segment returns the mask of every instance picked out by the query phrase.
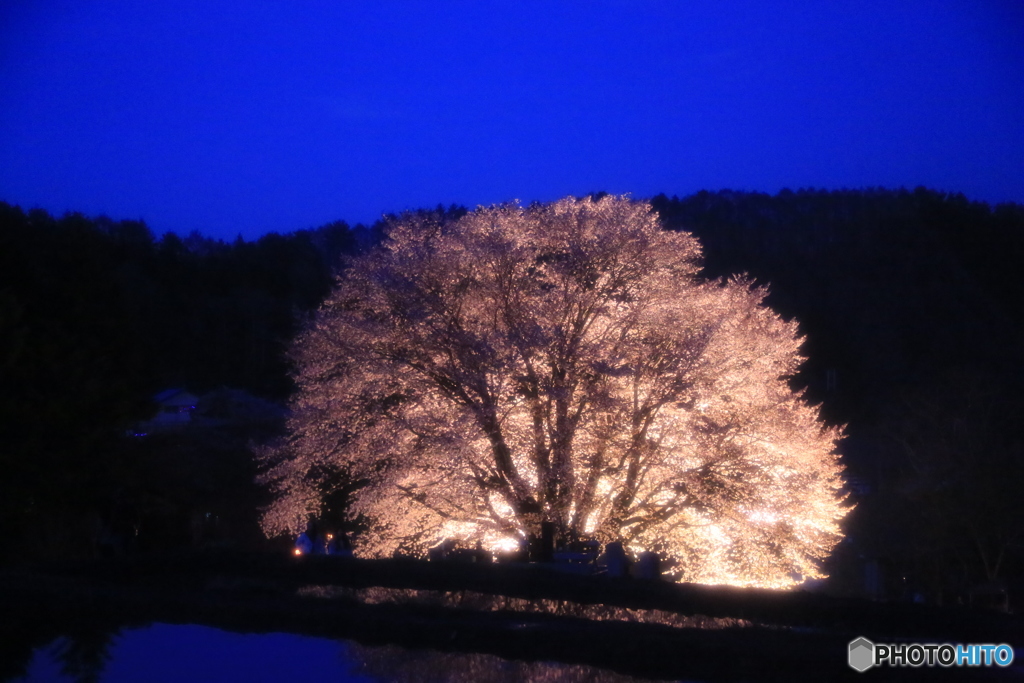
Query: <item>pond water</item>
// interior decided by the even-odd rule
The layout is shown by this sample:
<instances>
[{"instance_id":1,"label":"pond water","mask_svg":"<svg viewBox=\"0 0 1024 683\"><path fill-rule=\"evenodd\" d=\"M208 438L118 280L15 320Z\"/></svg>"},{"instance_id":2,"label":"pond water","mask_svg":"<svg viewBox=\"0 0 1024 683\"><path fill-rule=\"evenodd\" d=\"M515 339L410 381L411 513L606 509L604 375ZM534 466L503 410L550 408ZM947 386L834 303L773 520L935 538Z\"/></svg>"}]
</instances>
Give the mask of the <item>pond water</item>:
<instances>
[{"instance_id":1,"label":"pond water","mask_svg":"<svg viewBox=\"0 0 1024 683\"><path fill-rule=\"evenodd\" d=\"M282 633L240 634L204 626L154 623L146 627L61 639L35 650L25 675L8 680L18 683L132 683L143 680L150 683L244 681L251 683L275 683L285 681L347 682L406 681L413 683L432 681L481 681L500 683L526 680L560 682L581 681L623 683L640 680L587 666L539 662L508 661L492 655L409 650L393 646L367 646L352 642Z\"/></svg>"}]
</instances>

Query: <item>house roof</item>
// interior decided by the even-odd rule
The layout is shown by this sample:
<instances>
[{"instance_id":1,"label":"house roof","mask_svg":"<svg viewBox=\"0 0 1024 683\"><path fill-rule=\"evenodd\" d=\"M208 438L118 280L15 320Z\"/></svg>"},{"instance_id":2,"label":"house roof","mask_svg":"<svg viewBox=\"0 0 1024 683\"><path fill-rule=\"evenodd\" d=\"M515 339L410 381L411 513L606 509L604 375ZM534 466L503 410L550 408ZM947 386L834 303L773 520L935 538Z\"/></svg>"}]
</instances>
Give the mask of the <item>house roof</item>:
<instances>
[{"instance_id":1,"label":"house roof","mask_svg":"<svg viewBox=\"0 0 1024 683\"><path fill-rule=\"evenodd\" d=\"M153 397L154 402L164 406L188 406L195 405L198 400L198 397L180 388L172 388L160 392Z\"/></svg>"}]
</instances>

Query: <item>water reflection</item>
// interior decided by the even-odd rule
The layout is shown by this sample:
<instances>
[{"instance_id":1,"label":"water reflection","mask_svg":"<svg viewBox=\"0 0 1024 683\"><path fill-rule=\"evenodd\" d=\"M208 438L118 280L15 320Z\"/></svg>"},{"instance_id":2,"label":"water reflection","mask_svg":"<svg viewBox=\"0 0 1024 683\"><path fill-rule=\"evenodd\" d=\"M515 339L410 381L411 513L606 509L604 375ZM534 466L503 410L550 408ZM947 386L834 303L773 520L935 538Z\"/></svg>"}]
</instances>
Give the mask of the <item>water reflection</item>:
<instances>
[{"instance_id":1,"label":"water reflection","mask_svg":"<svg viewBox=\"0 0 1024 683\"><path fill-rule=\"evenodd\" d=\"M19 683L125 683L139 681L162 683L244 680L252 683L306 680L367 683L379 681L418 683L452 681L500 683L519 681L622 683L641 680L582 665L509 661L493 655L434 652L427 650L409 650L395 646L369 646L351 642L280 633L262 634L238 634L204 626L153 624L143 628L98 630L67 635L35 651L24 675L7 680Z\"/></svg>"},{"instance_id":2,"label":"water reflection","mask_svg":"<svg viewBox=\"0 0 1024 683\"><path fill-rule=\"evenodd\" d=\"M455 681L469 683L484 681L491 683L519 683L523 681L550 683L628 683L642 680L612 672L583 665L512 661L485 654L444 653L421 650L408 650L394 646L372 647L353 644L349 653L357 663L354 671L371 676L374 680L401 683L432 683L438 681Z\"/></svg>"},{"instance_id":3,"label":"water reflection","mask_svg":"<svg viewBox=\"0 0 1024 683\"><path fill-rule=\"evenodd\" d=\"M142 681L160 683L232 681L238 680L256 683L304 680L351 682L368 682L374 679L354 673L347 655L347 645L334 640L280 633L262 634L237 634L205 626L154 624L143 628L136 628L84 638L80 635L61 638L35 652L25 677L13 679L19 683L86 683L124 683Z\"/></svg>"}]
</instances>

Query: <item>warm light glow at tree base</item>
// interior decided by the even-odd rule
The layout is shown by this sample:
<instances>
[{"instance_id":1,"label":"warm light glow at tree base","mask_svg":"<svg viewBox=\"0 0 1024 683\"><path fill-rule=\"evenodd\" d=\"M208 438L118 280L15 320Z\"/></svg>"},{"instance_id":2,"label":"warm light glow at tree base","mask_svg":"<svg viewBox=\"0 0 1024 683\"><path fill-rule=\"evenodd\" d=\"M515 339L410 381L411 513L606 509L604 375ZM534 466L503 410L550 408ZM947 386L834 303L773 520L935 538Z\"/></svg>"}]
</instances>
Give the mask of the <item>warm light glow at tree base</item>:
<instances>
[{"instance_id":1,"label":"warm light glow at tree base","mask_svg":"<svg viewBox=\"0 0 1024 683\"><path fill-rule=\"evenodd\" d=\"M698 278L700 249L691 234L662 231L648 204L612 197L521 207L513 204L479 209L452 223L419 213L392 222L382 248L354 260L292 348L298 390L292 401L288 438L259 452L266 482L278 495L262 520L268 536L300 531L339 481L360 481L349 512L370 522L356 549L363 556L419 555L446 540L507 552L551 524L557 543L586 538L659 553L675 578L693 582L783 587L821 576L818 567L841 537L838 523L846 513L836 446L841 430L822 425L817 410L787 383L802 361L796 322L783 320L763 304L766 292L743 279L709 282Z\"/></svg>"}]
</instances>

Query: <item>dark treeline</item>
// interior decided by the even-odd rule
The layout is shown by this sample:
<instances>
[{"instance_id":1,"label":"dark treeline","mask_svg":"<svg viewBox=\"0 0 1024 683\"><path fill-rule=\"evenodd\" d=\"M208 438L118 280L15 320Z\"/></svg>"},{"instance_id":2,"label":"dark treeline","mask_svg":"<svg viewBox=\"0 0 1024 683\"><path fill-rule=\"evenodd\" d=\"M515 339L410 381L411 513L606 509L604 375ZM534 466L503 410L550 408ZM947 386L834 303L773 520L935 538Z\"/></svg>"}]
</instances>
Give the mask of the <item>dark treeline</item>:
<instances>
[{"instance_id":1,"label":"dark treeline","mask_svg":"<svg viewBox=\"0 0 1024 683\"><path fill-rule=\"evenodd\" d=\"M708 277L745 273L770 287L769 303L782 314L800 320L808 360L796 381L832 423L848 425L844 451L856 508L849 520L850 539L840 547L833 573L859 586L867 564L879 576L870 594L943 600L963 599L972 585L1020 579L1024 510L1015 490L1024 479L1024 451L1017 423L1021 411L1024 286L1015 269L1024 255L1024 206L990 206L936 191L783 191L775 196L726 191L652 200L667 227L692 231L703 243ZM112 516L111 507L161 510L192 497L202 499L251 473L251 460L227 473L211 472L206 450L229 453L241 464L249 441L273 430L267 421L206 422L217 428L174 438L126 439L126 428L153 415L152 395L170 386L239 403L281 404L291 390L285 351L302 320L325 297L345 255L374 240L380 229L353 230L344 224L226 244L194 234L184 240L170 233L156 240L143 223L68 215L61 219L0 204L0 412L3 416L0 493L4 534L25 542L44 534L64 552L82 550L63 538L89 537L88 528L60 535L53 530ZM172 462L191 462L172 493L161 489ZM234 498L235 504L256 505L257 492ZM465 210L451 206L442 217L455 218ZM188 484L188 471L204 484Z\"/></svg>"},{"instance_id":2,"label":"dark treeline","mask_svg":"<svg viewBox=\"0 0 1024 683\"><path fill-rule=\"evenodd\" d=\"M328 291L344 254L355 251L357 234L342 222L286 235L269 234L256 241L226 244L194 234L184 239L170 232L157 241L143 223L69 215L56 219L39 209L28 212L0 203L0 466L0 523L5 542L0 555L44 556L92 552L103 534L134 535L172 519L184 520L212 500L240 500L236 493L254 473L247 442L269 429L265 401L283 402L291 389L285 351L304 314L316 307ZM198 406L204 428L143 439L125 437L133 425L154 415L153 395L173 386L208 398ZM253 508L251 494L240 497ZM166 542L163 532L153 542Z\"/></svg>"},{"instance_id":3,"label":"dark treeline","mask_svg":"<svg viewBox=\"0 0 1024 683\"><path fill-rule=\"evenodd\" d=\"M704 246L706 275L716 277L745 272L771 287L770 305L785 316L797 318L807 339L805 354L809 358L800 376L815 401L824 403L825 415L835 422L850 423L877 419L896 389L930 383L947 371L963 369L1020 377L1024 280L1017 275L1019 259L1024 253L1024 207L1013 205L990 206L969 201L962 195L947 195L920 189L916 191L784 191L775 196L754 193L704 192L681 199L658 196L652 201L667 227L692 231Z\"/></svg>"}]
</instances>

